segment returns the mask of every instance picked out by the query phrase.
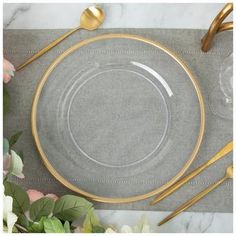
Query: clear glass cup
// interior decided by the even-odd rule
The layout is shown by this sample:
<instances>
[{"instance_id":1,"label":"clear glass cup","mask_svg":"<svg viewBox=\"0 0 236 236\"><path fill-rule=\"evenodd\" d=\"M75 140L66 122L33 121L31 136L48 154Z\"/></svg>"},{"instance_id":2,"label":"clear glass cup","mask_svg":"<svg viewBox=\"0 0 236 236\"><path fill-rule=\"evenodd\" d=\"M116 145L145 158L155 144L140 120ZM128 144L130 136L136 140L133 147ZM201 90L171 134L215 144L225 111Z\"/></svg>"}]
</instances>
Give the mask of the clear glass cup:
<instances>
[{"instance_id":1,"label":"clear glass cup","mask_svg":"<svg viewBox=\"0 0 236 236\"><path fill-rule=\"evenodd\" d=\"M216 87L213 91L210 97L210 105L211 109L214 114L226 119L232 119L233 117L233 53L232 53L227 57L225 58L220 68L219 79L219 81Z\"/></svg>"}]
</instances>

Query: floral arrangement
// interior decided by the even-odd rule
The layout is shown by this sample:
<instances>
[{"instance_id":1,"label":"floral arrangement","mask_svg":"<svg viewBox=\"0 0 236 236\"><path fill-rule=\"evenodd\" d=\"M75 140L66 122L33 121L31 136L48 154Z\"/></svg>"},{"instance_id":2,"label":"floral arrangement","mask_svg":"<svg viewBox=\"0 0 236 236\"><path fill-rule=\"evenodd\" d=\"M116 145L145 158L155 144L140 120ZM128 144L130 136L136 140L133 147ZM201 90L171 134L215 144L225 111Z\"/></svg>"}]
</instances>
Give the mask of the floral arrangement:
<instances>
[{"instance_id":1,"label":"floral arrangement","mask_svg":"<svg viewBox=\"0 0 236 236\"><path fill-rule=\"evenodd\" d=\"M74 195L66 195L59 197L52 193L45 194L39 191L32 189L26 191L20 186L8 180L10 176L15 176L18 178L24 178L23 170L24 164L23 155L22 151L18 153L12 149L17 141L21 137L22 131L15 133L10 139L3 138L3 183L4 187L3 208L3 228L5 232L12 233L72 233L115 233L119 232L124 233L130 233L151 232L146 218L142 217L138 225L134 226L133 228L127 225L122 226L120 230L115 229L114 227L104 226L100 221L94 211L93 204L84 198ZM3 58L3 82L7 84L14 75L15 68L10 62ZM4 86L3 101L3 110L5 115L8 112L10 104L10 97L5 87ZM77 226L76 221L82 220L82 225Z\"/></svg>"}]
</instances>

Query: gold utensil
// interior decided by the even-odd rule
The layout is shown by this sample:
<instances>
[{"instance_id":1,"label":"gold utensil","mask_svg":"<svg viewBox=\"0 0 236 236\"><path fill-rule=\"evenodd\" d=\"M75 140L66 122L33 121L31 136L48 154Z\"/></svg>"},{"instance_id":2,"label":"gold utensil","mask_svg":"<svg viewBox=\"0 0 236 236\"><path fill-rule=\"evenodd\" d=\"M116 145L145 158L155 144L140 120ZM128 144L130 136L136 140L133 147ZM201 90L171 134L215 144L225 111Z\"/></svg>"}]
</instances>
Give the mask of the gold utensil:
<instances>
[{"instance_id":1,"label":"gold utensil","mask_svg":"<svg viewBox=\"0 0 236 236\"><path fill-rule=\"evenodd\" d=\"M57 45L62 41L72 34L78 30L83 29L89 30L89 31L97 29L103 22L105 17L104 11L99 7L97 6L93 6L86 9L85 9L80 18L80 26L77 27L69 31L54 41L49 44L49 45L42 49L30 58L25 62L19 66L18 66L16 70L18 71L38 58Z\"/></svg>"},{"instance_id":2,"label":"gold utensil","mask_svg":"<svg viewBox=\"0 0 236 236\"><path fill-rule=\"evenodd\" d=\"M223 23L224 19L233 11L233 3L227 3L224 7L217 15L211 24L211 25L208 31L204 36L201 41L202 45L202 51L205 52L209 51L209 48L210 50L214 38L217 33L227 30L232 30L233 28L233 22L229 22Z\"/></svg>"},{"instance_id":3,"label":"gold utensil","mask_svg":"<svg viewBox=\"0 0 236 236\"><path fill-rule=\"evenodd\" d=\"M225 176L221 179L204 190L200 192L200 193L189 200L185 203L183 204L179 207L172 213L169 215L158 224L158 226L159 226L165 223L179 214L193 205L203 198L206 195L210 192L212 191L220 185L225 181L228 179L232 179L233 177L233 165L231 165L227 167L226 171Z\"/></svg>"},{"instance_id":4,"label":"gold utensil","mask_svg":"<svg viewBox=\"0 0 236 236\"><path fill-rule=\"evenodd\" d=\"M209 160L196 169L192 172L186 176L182 178L170 187L164 191L150 202L150 205L153 205L159 202L181 187L183 185L196 176L200 173L218 160L220 159L233 150L233 143L232 141L227 144L220 150Z\"/></svg>"}]
</instances>

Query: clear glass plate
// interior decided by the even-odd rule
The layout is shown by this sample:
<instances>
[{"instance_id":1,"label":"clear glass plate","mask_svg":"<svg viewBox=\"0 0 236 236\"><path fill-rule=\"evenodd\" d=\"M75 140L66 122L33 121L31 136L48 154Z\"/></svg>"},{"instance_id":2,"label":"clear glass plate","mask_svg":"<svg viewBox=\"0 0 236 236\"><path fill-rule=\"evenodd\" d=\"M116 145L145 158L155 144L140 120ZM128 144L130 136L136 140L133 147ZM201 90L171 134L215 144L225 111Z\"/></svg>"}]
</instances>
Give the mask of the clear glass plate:
<instances>
[{"instance_id":1,"label":"clear glass plate","mask_svg":"<svg viewBox=\"0 0 236 236\"><path fill-rule=\"evenodd\" d=\"M158 44L138 36L124 35L105 35L86 40L77 44L65 52L56 59L45 73L37 89L33 103L32 118L33 135L40 153L48 169L58 180L71 189L99 201L116 203L133 201L143 199L155 194L174 182L186 171L196 155L202 139L204 128L204 108L201 93L195 79L184 63L175 56L167 49Z\"/></svg>"}]
</instances>

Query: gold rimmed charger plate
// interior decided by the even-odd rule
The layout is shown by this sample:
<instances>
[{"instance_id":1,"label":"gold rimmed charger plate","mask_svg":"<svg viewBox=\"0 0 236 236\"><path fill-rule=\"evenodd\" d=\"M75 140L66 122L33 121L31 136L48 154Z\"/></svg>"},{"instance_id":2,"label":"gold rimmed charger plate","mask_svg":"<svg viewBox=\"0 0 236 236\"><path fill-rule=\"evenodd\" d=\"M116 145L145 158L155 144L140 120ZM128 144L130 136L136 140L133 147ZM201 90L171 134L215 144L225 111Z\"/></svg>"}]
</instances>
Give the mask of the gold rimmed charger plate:
<instances>
[{"instance_id":1,"label":"gold rimmed charger plate","mask_svg":"<svg viewBox=\"0 0 236 236\"><path fill-rule=\"evenodd\" d=\"M64 52L53 61L44 74L36 89L35 95L33 99L31 118L32 130L33 137L37 148L40 155L46 167L53 176L62 184L71 190L77 193L85 196L95 201L107 203L127 203L146 199L155 195L161 192L172 185L174 183L184 174L191 164L196 156L200 147L203 137L205 126L205 111L203 97L200 88L196 79L190 70L187 66L177 55L167 48L158 42L151 40L145 38L140 36L127 34L106 34L84 40L76 44ZM38 132L37 123L37 109L40 97L42 90L50 75L59 63L69 55L79 49L89 44L108 39L128 39L138 41L152 46L157 48L161 50L167 54L174 59L185 72L188 76L193 86L198 100L200 113L200 127L198 132L198 136L191 154L179 172L167 182L161 186L153 190L143 194L127 197L118 198L108 197L99 196L83 190L71 183L58 172L49 161L47 156L41 144Z\"/></svg>"}]
</instances>

